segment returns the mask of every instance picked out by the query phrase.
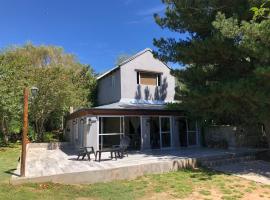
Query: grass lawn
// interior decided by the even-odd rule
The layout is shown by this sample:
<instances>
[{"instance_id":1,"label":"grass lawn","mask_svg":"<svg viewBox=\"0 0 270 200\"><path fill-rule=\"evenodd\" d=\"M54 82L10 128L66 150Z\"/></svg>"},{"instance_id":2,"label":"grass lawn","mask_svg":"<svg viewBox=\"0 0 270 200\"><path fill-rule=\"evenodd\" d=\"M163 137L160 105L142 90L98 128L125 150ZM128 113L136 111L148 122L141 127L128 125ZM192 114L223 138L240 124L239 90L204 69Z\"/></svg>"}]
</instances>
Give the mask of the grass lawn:
<instances>
[{"instance_id":1,"label":"grass lawn","mask_svg":"<svg viewBox=\"0 0 270 200\"><path fill-rule=\"evenodd\" d=\"M265 185L249 181L236 177L204 170L183 170L160 175L150 175L129 181L117 181L109 183L105 183L89 185L65 185L48 183L40 184L28 184L17 186L8 185L9 174L5 172L8 172L16 167L19 154L19 150L18 146L8 148L0 148L0 199L58 199L94 200L103 199L111 200L154 199L160 199L164 200L175 199L200 199L204 200L217 199L230 200L237 199L270 199L270 186Z\"/></svg>"}]
</instances>

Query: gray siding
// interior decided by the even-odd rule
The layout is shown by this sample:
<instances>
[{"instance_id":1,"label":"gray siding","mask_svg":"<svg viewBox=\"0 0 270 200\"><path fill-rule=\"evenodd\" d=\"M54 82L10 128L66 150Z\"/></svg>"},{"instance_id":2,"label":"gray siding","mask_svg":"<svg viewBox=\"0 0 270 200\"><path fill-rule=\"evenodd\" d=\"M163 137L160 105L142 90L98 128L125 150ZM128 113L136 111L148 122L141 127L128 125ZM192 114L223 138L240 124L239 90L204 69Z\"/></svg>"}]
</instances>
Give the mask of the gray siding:
<instances>
[{"instance_id":1,"label":"gray siding","mask_svg":"<svg viewBox=\"0 0 270 200\"><path fill-rule=\"evenodd\" d=\"M120 100L121 98L121 82L120 71L119 69L99 80L98 81L98 95L97 104L100 105L108 104L116 102ZM113 87L112 83L112 78L114 75L115 84Z\"/></svg>"},{"instance_id":2,"label":"gray siding","mask_svg":"<svg viewBox=\"0 0 270 200\"><path fill-rule=\"evenodd\" d=\"M121 99L131 99L152 100L156 100L168 102L172 102L174 100L175 90L175 78L170 74L170 70L164 63L159 60L154 58L152 52L147 51L136 58L125 64L121 68ZM161 78L161 87L154 86L140 85L137 84L137 74L136 70L142 70L158 72L162 73Z\"/></svg>"}]
</instances>

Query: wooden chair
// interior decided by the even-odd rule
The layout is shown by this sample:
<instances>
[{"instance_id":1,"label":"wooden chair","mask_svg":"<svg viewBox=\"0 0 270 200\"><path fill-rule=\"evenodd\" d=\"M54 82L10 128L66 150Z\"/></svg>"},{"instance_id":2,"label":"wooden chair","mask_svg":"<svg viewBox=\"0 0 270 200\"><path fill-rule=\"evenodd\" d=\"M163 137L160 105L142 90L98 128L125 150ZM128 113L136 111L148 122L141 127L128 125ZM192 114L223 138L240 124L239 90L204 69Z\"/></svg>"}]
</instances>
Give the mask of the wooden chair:
<instances>
[{"instance_id":1,"label":"wooden chair","mask_svg":"<svg viewBox=\"0 0 270 200\"><path fill-rule=\"evenodd\" d=\"M89 161L91 160L90 155L93 154L94 154L95 157L96 154L93 147L81 147L79 150L77 160L79 160L79 159L82 155L82 159L83 161L86 156L87 156Z\"/></svg>"}]
</instances>

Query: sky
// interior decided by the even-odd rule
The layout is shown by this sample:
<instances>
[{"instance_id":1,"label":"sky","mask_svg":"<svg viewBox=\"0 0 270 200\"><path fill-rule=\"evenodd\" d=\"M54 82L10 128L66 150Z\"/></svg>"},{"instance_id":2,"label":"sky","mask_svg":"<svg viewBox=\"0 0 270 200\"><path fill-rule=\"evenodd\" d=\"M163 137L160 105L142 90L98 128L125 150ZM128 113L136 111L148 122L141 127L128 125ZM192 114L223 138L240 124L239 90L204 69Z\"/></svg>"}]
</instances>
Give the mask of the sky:
<instances>
[{"instance_id":1,"label":"sky","mask_svg":"<svg viewBox=\"0 0 270 200\"><path fill-rule=\"evenodd\" d=\"M63 47L65 52L74 54L81 63L88 64L94 68L96 72L101 73L114 66L118 55L125 54L133 54L146 48L156 49L153 45L153 38L168 37L175 37L176 33L162 29L154 22L153 13L164 13L165 7L160 0L0 0L0 23L1 27L0 34L0 49L13 45L21 45L30 42L36 45L54 45Z\"/></svg>"}]
</instances>

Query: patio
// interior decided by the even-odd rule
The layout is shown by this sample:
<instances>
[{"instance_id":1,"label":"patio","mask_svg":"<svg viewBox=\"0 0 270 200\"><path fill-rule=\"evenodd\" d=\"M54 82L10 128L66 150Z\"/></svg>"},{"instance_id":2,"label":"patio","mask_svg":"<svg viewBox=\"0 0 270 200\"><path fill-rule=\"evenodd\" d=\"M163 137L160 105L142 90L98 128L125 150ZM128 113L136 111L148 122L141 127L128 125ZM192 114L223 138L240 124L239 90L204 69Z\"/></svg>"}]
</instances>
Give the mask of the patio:
<instances>
[{"instance_id":1,"label":"patio","mask_svg":"<svg viewBox=\"0 0 270 200\"><path fill-rule=\"evenodd\" d=\"M117 179L130 179L147 174L156 173L162 173L188 167L194 167L199 159L205 159L215 157L222 157L228 155L246 153L254 150L243 149L231 150L222 150L202 148L182 148L170 150L156 150L139 152L130 152L129 156L122 159L112 160L109 157L109 153L105 154L102 154L102 162L95 162L93 154L90 161L86 160L77 160L77 152L70 148L49 150L46 148L29 148L27 153L26 168L26 177L19 177L19 165L11 179L11 183L40 182L49 181L63 183L90 183L111 181Z\"/></svg>"}]
</instances>

